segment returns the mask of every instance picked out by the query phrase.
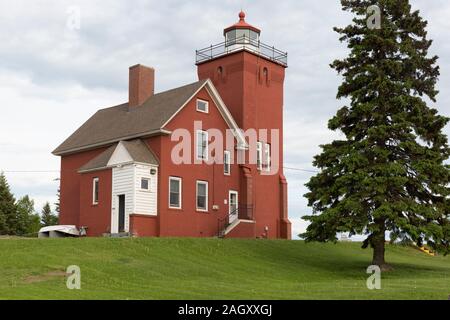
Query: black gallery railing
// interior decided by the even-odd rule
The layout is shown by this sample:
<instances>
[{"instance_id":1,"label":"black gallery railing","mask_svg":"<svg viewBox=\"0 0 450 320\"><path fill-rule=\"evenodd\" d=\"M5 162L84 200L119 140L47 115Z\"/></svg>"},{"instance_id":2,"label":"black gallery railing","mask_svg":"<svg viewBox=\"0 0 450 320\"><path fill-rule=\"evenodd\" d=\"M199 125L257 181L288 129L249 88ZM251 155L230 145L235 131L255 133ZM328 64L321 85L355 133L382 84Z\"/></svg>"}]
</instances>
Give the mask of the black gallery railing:
<instances>
[{"instance_id":1,"label":"black gallery railing","mask_svg":"<svg viewBox=\"0 0 450 320\"><path fill-rule=\"evenodd\" d=\"M205 49L196 50L196 64L199 64L223 55L239 51L245 49L277 63L287 67L287 53L279 50L272 46L267 45L257 40L251 39L248 37L242 36L244 37L237 38L204 48Z\"/></svg>"}]
</instances>

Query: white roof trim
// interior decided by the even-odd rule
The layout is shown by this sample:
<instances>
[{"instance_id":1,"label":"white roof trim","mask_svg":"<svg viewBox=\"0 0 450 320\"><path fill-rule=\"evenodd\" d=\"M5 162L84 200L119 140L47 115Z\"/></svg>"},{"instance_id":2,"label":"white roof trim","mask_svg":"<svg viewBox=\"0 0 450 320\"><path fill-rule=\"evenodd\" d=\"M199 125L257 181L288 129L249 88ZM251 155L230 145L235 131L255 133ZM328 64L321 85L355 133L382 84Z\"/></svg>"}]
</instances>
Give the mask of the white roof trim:
<instances>
[{"instance_id":1,"label":"white roof trim","mask_svg":"<svg viewBox=\"0 0 450 320\"><path fill-rule=\"evenodd\" d=\"M207 91L215 103L219 112L231 130L238 141L238 145L237 148L240 149L247 148L248 146L246 142L242 130L238 126L236 122L228 109L214 85L210 79L208 79L186 102L174 113L170 119L163 124L162 128L168 125L178 114L198 93L202 89L206 86Z\"/></svg>"},{"instance_id":2,"label":"white roof trim","mask_svg":"<svg viewBox=\"0 0 450 320\"><path fill-rule=\"evenodd\" d=\"M83 151L87 151L93 149L115 143L125 140L129 140L137 138L141 138L148 137L160 134L171 134L172 132L167 130L161 129L157 129L159 130L155 130L136 134L108 140L101 142L81 147L74 148L65 150L58 152L53 152L51 153L57 156L61 156L70 154Z\"/></svg>"},{"instance_id":3,"label":"white roof trim","mask_svg":"<svg viewBox=\"0 0 450 320\"><path fill-rule=\"evenodd\" d=\"M159 167L159 165L152 164L134 161L130 161L124 163L109 165L101 167L94 168L86 170L78 170L77 172L81 174L83 173L87 173L105 170L132 165L138 165L147 166L151 168L155 168L158 169Z\"/></svg>"}]
</instances>

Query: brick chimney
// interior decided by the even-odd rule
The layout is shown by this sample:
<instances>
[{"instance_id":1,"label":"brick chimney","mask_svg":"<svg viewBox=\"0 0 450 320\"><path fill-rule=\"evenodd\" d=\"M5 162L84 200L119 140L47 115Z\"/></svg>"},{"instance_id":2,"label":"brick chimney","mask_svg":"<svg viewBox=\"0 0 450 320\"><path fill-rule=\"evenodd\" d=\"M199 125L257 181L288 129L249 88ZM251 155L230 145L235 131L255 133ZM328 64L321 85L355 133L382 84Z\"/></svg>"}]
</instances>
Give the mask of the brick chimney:
<instances>
[{"instance_id":1,"label":"brick chimney","mask_svg":"<svg viewBox=\"0 0 450 320\"><path fill-rule=\"evenodd\" d=\"M139 106L143 103L150 97L154 94L155 69L138 64L129 68L129 108Z\"/></svg>"}]
</instances>

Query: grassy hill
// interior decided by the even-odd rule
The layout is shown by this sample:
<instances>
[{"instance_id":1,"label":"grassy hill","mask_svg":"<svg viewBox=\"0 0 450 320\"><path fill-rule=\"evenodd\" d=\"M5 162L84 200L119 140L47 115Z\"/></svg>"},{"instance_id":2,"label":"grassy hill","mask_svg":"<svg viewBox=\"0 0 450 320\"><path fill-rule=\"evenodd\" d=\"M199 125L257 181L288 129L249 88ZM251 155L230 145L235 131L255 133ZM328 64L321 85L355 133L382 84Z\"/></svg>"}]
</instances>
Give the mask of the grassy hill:
<instances>
[{"instance_id":1,"label":"grassy hill","mask_svg":"<svg viewBox=\"0 0 450 320\"><path fill-rule=\"evenodd\" d=\"M232 240L201 239L6 239L0 240L0 299L447 299L450 294L450 257L431 257L412 248L390 245L387 249L387 259L396 270L382 276L382 290L371 291L366 288L366 280L368 276L365 272L370 260L371 251L360 249L360 243L318 244L308 244L298 241ZM64 273L68 265L78 265L81 269L81 290L68 290Z\"/></svg>"}]
</instances>

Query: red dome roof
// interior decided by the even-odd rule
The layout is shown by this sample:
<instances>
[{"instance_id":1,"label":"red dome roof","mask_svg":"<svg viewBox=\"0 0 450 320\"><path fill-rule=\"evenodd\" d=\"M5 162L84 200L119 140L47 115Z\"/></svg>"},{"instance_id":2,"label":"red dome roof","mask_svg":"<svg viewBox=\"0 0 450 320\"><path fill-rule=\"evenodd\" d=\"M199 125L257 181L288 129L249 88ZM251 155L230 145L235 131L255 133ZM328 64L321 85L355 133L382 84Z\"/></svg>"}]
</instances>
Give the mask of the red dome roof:
<instances>
[{"instance_id":1,"label":"red dome roof","mask_svg":"<svg viewBox=\"0 0 450 320\"><path fill-rule=\"evenodd\" d=\"M258 33L258 35L261 31L257 28L247 23L245 20L246 15L245 12L241 11L239 14L239 22L225 29L224 30L224 34L234 29L249 29L254 31Z\"/></svg>"}]
</instances>

